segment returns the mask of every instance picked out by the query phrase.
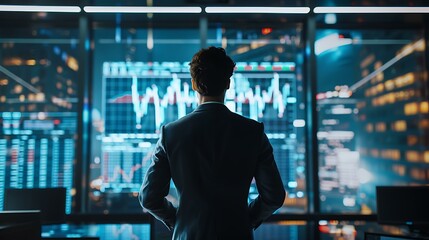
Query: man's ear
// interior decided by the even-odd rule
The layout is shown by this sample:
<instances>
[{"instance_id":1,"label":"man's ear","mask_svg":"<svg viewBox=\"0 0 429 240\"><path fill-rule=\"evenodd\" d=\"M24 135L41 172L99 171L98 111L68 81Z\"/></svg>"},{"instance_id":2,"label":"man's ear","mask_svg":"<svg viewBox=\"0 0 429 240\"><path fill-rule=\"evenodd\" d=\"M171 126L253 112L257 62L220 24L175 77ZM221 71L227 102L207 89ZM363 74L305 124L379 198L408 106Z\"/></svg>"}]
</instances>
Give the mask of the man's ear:
<instances>
[{"instance_id":1,"label":"man's ear","mask_svg":"<svg viewBox=\"0 0 429 240\"><path fill-rule=\"evenodd\" d=\"M197 91L198 87L197 89L197 85L194 79L191 79L192 87L193 90L196 91Z\"/></svg>"}]
</instances>

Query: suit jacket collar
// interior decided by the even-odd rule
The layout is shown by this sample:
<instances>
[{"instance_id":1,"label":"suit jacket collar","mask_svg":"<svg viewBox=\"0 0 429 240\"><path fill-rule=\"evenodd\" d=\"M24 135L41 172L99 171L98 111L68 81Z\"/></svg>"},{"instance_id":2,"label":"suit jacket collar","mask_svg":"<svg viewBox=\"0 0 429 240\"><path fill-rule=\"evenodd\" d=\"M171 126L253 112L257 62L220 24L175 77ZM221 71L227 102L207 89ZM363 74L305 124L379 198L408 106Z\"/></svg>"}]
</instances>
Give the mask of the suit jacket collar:
<instances>
[{"instance_id":1,"label":"suit jacket collar","mask_svg":"<svg viewBox=\"0 0 429 240\"><path fill-rule=\"evenodd\" d=\"M206 111L229 111L229 110L224 104L215 102L208 102L210 103L206 103L199 105L195 111L195 112Z\"/></svg>"}]
</instances>

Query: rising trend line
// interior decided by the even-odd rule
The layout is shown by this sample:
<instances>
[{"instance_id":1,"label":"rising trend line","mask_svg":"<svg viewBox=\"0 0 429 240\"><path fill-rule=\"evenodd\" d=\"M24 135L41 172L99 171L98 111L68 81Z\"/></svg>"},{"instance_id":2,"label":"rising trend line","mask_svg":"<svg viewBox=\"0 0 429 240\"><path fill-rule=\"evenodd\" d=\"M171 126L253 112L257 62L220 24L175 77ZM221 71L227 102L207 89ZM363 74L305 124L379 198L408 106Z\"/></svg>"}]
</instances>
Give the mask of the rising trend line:
<instances>
[{"instance_id":1,"label":"rising trend line","mask_svg":"<svg viewBox=\"0 0 429 240\"><path fill-rule=\"evenodd\" d=\"M359 88L369 81L378 74L384 71L391 66L397 62L401 59L407 56L413 52L417 49L425 48L424 47L424 41L422 38L411 45L408 45L403 48L399 54L398 54L379 68L374 71L362 79L357 82L349 88L353 92L354 92Z\"/></svg>"},{"instance_id":2,"label":"rising trend line","mask_svg":"<svg viewBox=\"0 0 429 240\"><path fill-rule=\"evenodd\" d=\"M24 80L13 73L11 72L7 69L0 65L0 71L2 72L17 82L31 91L35 93L41 93L41 91L35 88Z\"/></svg>"}]
</instances>

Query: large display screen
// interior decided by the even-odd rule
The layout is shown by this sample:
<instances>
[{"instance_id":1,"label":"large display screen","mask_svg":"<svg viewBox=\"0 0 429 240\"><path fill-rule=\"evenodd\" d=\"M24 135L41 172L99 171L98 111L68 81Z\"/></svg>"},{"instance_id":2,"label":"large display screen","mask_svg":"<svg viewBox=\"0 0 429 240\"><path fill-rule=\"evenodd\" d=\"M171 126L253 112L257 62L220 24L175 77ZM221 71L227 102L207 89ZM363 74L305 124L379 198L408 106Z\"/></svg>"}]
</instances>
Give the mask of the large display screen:
<instances>
[{"instance_id":1,"label":"large display screen","mask_svg":"<svg viewBox=\"0 0 429 240\"><path fill-rule=\"evenodd\" d=\"M101 116L105 120L102 141L102 152L98 167L92 169L92 173L98 172L99 176L91 181L92 191L99 191L103 193L130 193L139 191L145 172L150 164L152 153L159 136L159 131L162 125L180 118L194 110L197 106L198 100L194 92L190 87L190 77L188 63L169 62L158 63L126 62L106 62L103 66L103 81L104 103ZM295 129L303 124L304 119L298 119L296 111L297 97L297 88L295 72L295 63L290 62L262 63L250 63L238 62L235 72L231 80L231 86L226 95L225 104L230 110L252 119L264 122L267 135L273 145L275 155L284 183L296 182L295 175L290 175L289 169L295 168L298 156L296 149L288 146L296 146L297 133ZM252 185L251 198L256 192L256 186Z\"/></svg>"},{"instance_id":2,"label":"large display screen","mask_svg":"<svg viewBox=\"0 0 429 240\"><path fill-rule=\"evenodd\" d=\"M78 42L71 31L37 29L32 32L32 38L8 38L6 33L2 36L0 52L0 192L0 211L3 207L5 188L36 188L63 187L67 188L66 213L70 213L72 209L73 164L75 153L75 147L77 116L77 72L79 67L76 56ZM21 36L25 36L25 31L16 30Z\"/></svg>"},{"instance_id":3,"label":"large display screen","mask_svg":"<svg viewBox=\"0 0 429 240\"><path fill-rule=\"evenodd\" d=\"M198 99L191 87L191 79L189 71L189 60L200 48L199 44L194 44L180 57L170 57L182 61L103 61L104 56L96 54L96 60L99 64L99 86L96 91L101 93L92 113L95 130L91 163L89 191L91 212L135 212L140 210L137 195L150 162L155 145L158 139L161 126L178 119L193 111L198 105ZM231 85L225 96L225 105L232 111L257 121L264 122L267 135L274 148L274 154L285 188L288 192L288 202L279 212L284 212L287 208L297 211L305 210L304 200L297 203L296 199L305 199L304 186L304 148L303 141L305 121L303 117L301 67L295 56L287 61L257 60L247 57L250 61L241 61L248 52L237 53L238 45L226 46L227 53L236 61L236 68L231 79ZM162 46L154 46L153 51L160 55L157 59L164 59L168 54ZM175 189L172 182L169 198L174 204L178 201ZM256 183L250 187L249 201L257 196ZM275 49L278 39L274 43L260 45L268 50L277 53ZM190 41L176 39L172 42L189 45ZM214 35L211 41L215 41L218 30L209 31L209 36ZM254 50L260 54L265 50L258 48ZM246 44L252 43L246 39ZM217 45L222 42L221 38Z\"/></svg>"},{"instance_id":4,"label":"large display screen","mask_svg":"<svg viewBox=\"0 0 429 240\"><path fill-rule=\"evenodd\" d=\"M376 212L375 187L379 185L396 185L425 184L429 183L429 150L429 136L427 74L425 70L425 59L424 55L425 45L422 32L415 30L402 31L374 30L359 31L353 30L319 30L317 34L315 50L317 56L318 82L317 96L319 156L319 171L321 210L327 212L350 212L368 214Z\"/></svg>"}]
</instances>

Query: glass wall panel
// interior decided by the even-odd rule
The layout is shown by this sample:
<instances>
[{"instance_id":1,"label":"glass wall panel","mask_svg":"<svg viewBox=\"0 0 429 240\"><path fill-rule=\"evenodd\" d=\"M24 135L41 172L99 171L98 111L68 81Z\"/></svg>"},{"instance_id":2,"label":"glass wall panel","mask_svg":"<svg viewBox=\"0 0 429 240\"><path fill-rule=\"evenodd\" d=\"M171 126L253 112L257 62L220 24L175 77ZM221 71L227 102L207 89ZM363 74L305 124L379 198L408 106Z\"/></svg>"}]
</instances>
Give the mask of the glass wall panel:
<instances>
[{"instance_id":1,"label":"glass wall panel","mask_svg":"<svg viewBox=\"0 0 429 240\"><path fill-rule=\"evenodd\" d=\"M381 30L317 30L315 48L317 59L317 96L319 156L319 171L321 210L325 212L349 212L366 214L375 213L376 209L375 185L405 185L429 183L429 165L428 152L429 138L427 74L425 68L423 32L416 30Z\"/></svg>"},{"instance_id":2,"label":"glass wall panel","mask_svg":"<svg viewBox=\"0 0 429 240\"><path fill-rule=\"evenodd\" d=\"M77 96L79 63L77 59L78 31L73 29L36 28L38 29L14 29L10 31L6 29L1 29L2 34L0 52L0 211L3 207L5 190L9 188L36 188L63 187L67 188L66 213L70 213L72 209L73 177L73 166L75 158L78 101Z\"/></svg>"},{"instance_id":3,"label":"glass wall panel","mask_svg":"<svg viewBox=\"0 0 429 240\"><path fill-rule=\"evenodd\" d=\"M160 126L177 119L192 111L197 105L196 97L190 87L190 77L188 64L194 53L200 49L199 30L178 28L170 29L150 28L146 29L122 28L115 29L96 29L94 33L93 98L92 120L93 127L91 143L92 147L90 163L89 211L108 213L135 213L142 210L137 198L144 176L151 160L151 155L159 136ZM174 202L177 202L173 183L169 198Z\"/></svg>"},{"instance_id":4,"label":"glass wall panel","mask_svg":"<svg viewBox=\"0 0 429 240\"><path fill-rule=\"evenodd\" d=\"M305 167L305 142L304 127L306 123L304 116L305 111L302 76L303 58L303 43L301 26L286 28L259 28L255 27L233 28L227 27L220 24L215 24L208 30L208 45L222 46L236 62L236 70L231 82L233 86L226 94L226 103L229 108L242 115L264 123L266 133L273 147L275 159L279 169L287 195L283 207L277 212L304 212L307 208L307 201ZM249 200L257 196L256 184L252 182Z\"/></svg>"}]
</instances>

